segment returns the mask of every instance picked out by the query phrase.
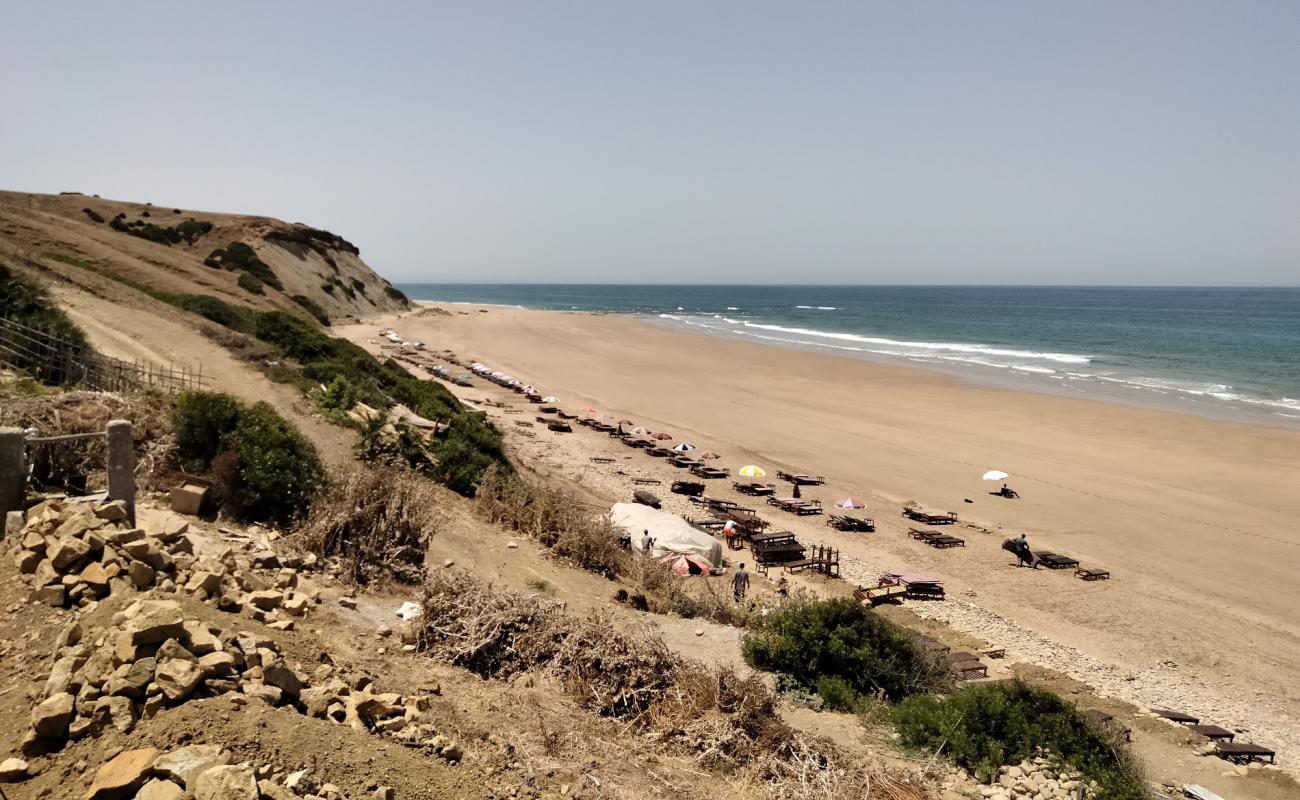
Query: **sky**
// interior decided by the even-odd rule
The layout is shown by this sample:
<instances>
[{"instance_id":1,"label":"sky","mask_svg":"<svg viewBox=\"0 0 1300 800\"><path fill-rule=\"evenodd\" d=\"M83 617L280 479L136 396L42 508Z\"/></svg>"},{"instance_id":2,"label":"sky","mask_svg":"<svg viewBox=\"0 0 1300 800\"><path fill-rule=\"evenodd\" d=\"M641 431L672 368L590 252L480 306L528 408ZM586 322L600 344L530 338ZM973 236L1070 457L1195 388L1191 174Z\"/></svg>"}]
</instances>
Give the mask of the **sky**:
<instances>
[{"instance_id":1,"label":"sky","mask_svg":"<svg viewBox=\"0 0 1300 800\"><path fill-rule=\"evenodd\" d=\"M357 244L370 266L394 281L541 282L1300 285L1300 2L833 2L624 2L620 0L434 3L81 3L45 1L0 5L0 188L40 192L77 191L168 206L267 215L333 230Z\"/></svg>"}]
</instances>

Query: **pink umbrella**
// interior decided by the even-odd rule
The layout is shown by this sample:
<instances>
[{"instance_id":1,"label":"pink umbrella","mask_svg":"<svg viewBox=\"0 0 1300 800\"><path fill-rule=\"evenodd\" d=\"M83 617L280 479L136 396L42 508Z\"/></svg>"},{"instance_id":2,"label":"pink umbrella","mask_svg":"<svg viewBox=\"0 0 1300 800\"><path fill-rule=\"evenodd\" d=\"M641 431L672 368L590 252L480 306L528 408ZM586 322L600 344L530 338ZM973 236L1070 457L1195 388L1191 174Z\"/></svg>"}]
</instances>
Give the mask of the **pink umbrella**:
<instances>
[{"instance_id":1,"label":"pink umbrella","mask_svg":"<svg viewBox=\"0 0 1300 800\"><path fill-rule=\"evenodd\" d=\"M634 424L634 421L626 419L622 419L624 420L620 420L618 424L623 425L630 425Z\"/></svg>"},{"instance_id":2,"label":"pink umbrella","mask_svg":"<svg viewBox=\"0 0 1300 800\"><path fill-rule=\"evenodd\" d=\"M835 503L835 507L846 509L861 509L865 508L865 503L851 497L847 497Z\"/></svg>"},{"instance_id":3,"label":"pink umbrella","mask_svg":"<svg viewBox=\"0 0 1300 800\"><path fill-rule=\"evenodd\" d=\"M580 409L580 413L589 414L593 414L598 413L596 409L589 407L584 408Z\"/></svg>"},{"instance_id":4,"label":"pink umbrella","mask_svg":"<svg viewBox=\"0 0 1300 800\"><path fill-rule=\"evenodd\" d=\"M684 576L694 574L708 575L711 569L711 565L702 559L693 556L682 554L673 554L659 559L659 563L666 565L675 572Z\"/></svg>"},{"instance_id":5,"label":"pink umbrella","mask_svg":"<svg viewBox=\"0 0 1300 800\"><path fill-rule=\"evenodd\" d=\"M661 432L653 434L653 438L661 441L670 440L674 437L666 433Z\"/></svg>"}]
</instances>

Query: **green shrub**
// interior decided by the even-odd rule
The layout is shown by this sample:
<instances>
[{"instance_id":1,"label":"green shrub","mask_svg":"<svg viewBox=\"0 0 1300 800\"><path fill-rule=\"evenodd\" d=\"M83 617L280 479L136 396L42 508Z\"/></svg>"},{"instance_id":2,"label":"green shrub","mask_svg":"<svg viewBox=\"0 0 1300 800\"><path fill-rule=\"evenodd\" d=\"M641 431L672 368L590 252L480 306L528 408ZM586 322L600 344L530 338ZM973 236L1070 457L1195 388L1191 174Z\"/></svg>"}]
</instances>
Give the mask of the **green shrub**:
<instances>
[{"instance_id":1,"label":"green shrub","mask_svg":"<svg viewBox=\"0 0 1300 800\"><path fill-rule=\"evenodd\" d=\"M96 223L103 224L105 221L103 217L92 209L88 208L83 208L83 213L92 221Z\"/></svg>"},{"instance_id":2,"label":"green shrub","mask_svg":"<svg viewBox=\"0 0 1300 800\"><path fill-rule=\"evenodd\" d=\"M284 286L269 266L257 258L254 250L247 244L240 242L233 242L225 248L214 250L204 262L208 266L224 268L229 271L239 271L257 278L260 282L282 291Z\"/></svg>"},{"instance_id":3,"label":"green shrub","mask_svg":"<svg viewBox=\"0 0 1300 800\"><path fill-rule=\"evenodd\" d=\"M1031 687L1019 681L970 685L949 696L916 696L903 701L894 712L902 743L911 747L938 750L985 781L997 776L999 766L1016 764L1035 755L1037 747L1043 747L1100 786L1100 800L1138 800L1148 797L1141 771L1127 746L1115 734L1095 728L1071 705L1050 691Z\"/></svg>"},{"instance_id":4,"label":"green shrub","mask_svg":"<svg viewBox=\"0 0 1300 800\"><path fill-rule=\"evenodd\" d=\"M58 352L26 355L20 352L11 355L10 362L43 382L52 385L64 385L78 380L82 371L76 366L79 355L90 347L84 333L59 309L43 288L36 283L23 279L4 265L0 265L0 317L58 338L60 343Z\"/></svg>"},{"instance_id":5,"label":"green shrub","mask_svg":"<svg viewBox=\"0 0 1300 800\"><path fill-rule=\"evenodd\" d=\"M839 677L856 693L897 701L914 694L948 687L951 680L946 666L918 647L908 632L849 598L818 600L791 597L782 607L753 624L743 643L743 653L750 666L789 675L802 686L815 690L819 680L828 677Z\"/></svg>"},{"instance_id":6,"label":"green shrub","mask_svg":"<svg viewBox=\"0 0 1300 800\"><path fill-rule=\"evenodd\" d=\"M240 403L232 396L224 393L204 392L186 392L178 397L173 413L173 428L179 454L189 467L202 471L207 469L213 460L222 449L226 439L235 429L240 411Z\"/></svg>"},{"instance_id":7,"label":"green shrub","mask_svg":"<svg viewBox=\"0 0 1300 800\"><path fill-rule=\"evenodd\" d=\"M238 479L227 491L227 502L239 518L251 521L265 521L286 524L306 514L313 496L325 483L324 469L312 444L264 401L242 409L230 441L240 467Z\"/></svg>"},{"instance_id":8,"label":"green shrub","mask_svg":"<svg viewBox=\"0 0 1300 800\"><path fill-rule=\"evenodd\" d=\"M260 295L264 295L263 282L251 273L245 272L239 275L238 284L240 287L253 294Z\"/></svg>"},{"instance_id":9,"label":"green shrub","mask_svg":"<svg viewBox=\"0 0 1300 800\"><path fill-rule=\"evenodd\" d=\"M822 699L825 708L836 711L847 712L854 711L861 695L843 678L838 676L823 676L816 681L815 688L817 695Z\"/></svg>"},{"instance_id":10,"label":"green shrub","mask_svg":"<svg viewBox=\"0 0 1300 800\"><path fill-rule=\"evenodd\" d=\"M233 330L244 332L252 329L254 312L248 309L234 306L215 297L203 295L183 295L176 304L182 308Z\"/></svg>"},{"instance_id":11,"label":"green shrub","mask_svg":"<svg viewBox=\"0 0 1300 800\"><path fill-rule=\"evenodd\" d=\"M402 291L391 285L386 285L384 291L389 297L409 306L409 299Z\"/></svg>"},{"instance_id":12,"label":"green shrub","mask_svg":"<svg viewBox=\"0 0 1300 800\"><path fill-rule=\"evenodd\" d=\"M330 319L321 307L312 299L304 295L299 294L291 297L292 300L307 311L319 322L326 327L330 326Z\"/></svg>"},{"instance_id":13,"label":"green shrub","mask_svg":"<svg viewBox=\"0 0 1300 800\"><path fill-rule=\"evenodd\" d=\"M231 515L239 520L288 524L305 514L314 495L325 483L324 469L312 444L270 406L262 401L248 407L228 395L193 391L180 396L173 414L173 424L179 452L187 467L196 471L210 471L215 475L220 501Z\"/></svg>"}]
</instances>

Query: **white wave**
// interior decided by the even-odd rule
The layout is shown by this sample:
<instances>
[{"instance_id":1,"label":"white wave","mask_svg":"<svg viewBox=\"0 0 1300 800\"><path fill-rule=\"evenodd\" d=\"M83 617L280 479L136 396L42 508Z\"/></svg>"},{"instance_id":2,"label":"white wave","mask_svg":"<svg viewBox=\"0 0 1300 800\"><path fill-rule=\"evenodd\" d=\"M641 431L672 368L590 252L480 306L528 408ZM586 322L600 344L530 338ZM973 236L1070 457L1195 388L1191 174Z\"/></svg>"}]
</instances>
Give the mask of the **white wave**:
<instances>
[{"instance_id":1,"label":"white wave","mask_svg":"<svg viewBox=\"0 0 1300 800\"><path fill-rule=\"evenodd\" d=\"M817 306L816 309L819 310L838 310L838 307L826 306Z\"/></svg>"},{"instance_id":2,"label":"white wave","mask_svg":"<svg viewBox=\"0 0 1300 800\"><path fill-rule=\"evenodd\" d=\"M790 328L781 326L728 319L730 323L767 331L889 347L899 347L917 351L968 353L989 356L1000 356L1023 359L1044 360L1062 363L1081 364L1091 363L1092 357L1065 353L1040 352L991 347L986 345L937 342L916 342L800 328Z\"/></svg>"},{"instance_id":3,"label":"white wave","mask_svg":"<svg viewBox=\"0 0 1300 800\"><path fill-rule=\"evenodd\" d=\"M738 311L739 309L738 307L728 306L724 310L731 311Z\"/></svg>"},{"instance_id":4,"label":"white wave","mask_svg":"<svg viewBox=\"0 0 1300 800\"><path fill-rule=\"evenodd\" d=\"M800 309L809 310L813 309L813 306L805 305L796 305L795 308Z\"/></svg>"}]
</instances>

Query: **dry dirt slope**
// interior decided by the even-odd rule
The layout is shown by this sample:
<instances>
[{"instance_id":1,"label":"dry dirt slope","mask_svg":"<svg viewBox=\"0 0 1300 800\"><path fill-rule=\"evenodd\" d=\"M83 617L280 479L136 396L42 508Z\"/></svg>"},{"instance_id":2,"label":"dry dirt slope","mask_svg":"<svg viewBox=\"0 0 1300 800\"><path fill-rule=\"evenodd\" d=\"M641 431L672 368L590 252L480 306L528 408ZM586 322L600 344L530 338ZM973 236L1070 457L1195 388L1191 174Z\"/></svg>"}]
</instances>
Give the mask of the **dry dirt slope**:
<instances>
[{"instance_id":1,"label":"dry dirt slope","mask_svg":"<svg viewBox=\"0 0 1300 800\"><path fill-rule=\"evenodd\" d=\"M85 271L96 269L168 293L210 295L229 302L265 309L277 308L303 313L291 297L301 294L317 304L333 319L406 308L406 301L361 259L358 249L341 237L300 224L263 217L214 213L110 200L79 194L48 195L0 191L0 260L40 267L77 282ZM239 273L203 265L206 258L214 251L235 242L247 243L283 284L283 292L267 287L264 295L256 295L237 285ZM189 220L211 224L211 229L188 242L162 244L114 229L112 222L118 215L126 226L136 222L170 228Z\"/></svg>"}]
</instances>

